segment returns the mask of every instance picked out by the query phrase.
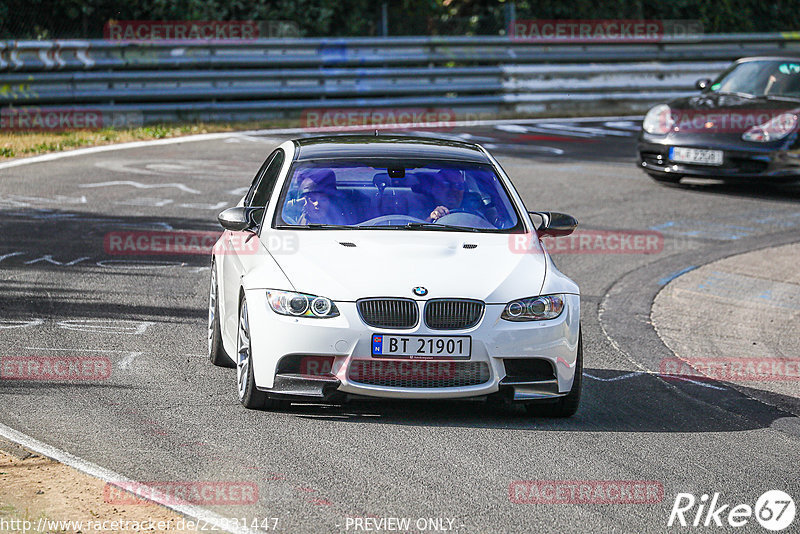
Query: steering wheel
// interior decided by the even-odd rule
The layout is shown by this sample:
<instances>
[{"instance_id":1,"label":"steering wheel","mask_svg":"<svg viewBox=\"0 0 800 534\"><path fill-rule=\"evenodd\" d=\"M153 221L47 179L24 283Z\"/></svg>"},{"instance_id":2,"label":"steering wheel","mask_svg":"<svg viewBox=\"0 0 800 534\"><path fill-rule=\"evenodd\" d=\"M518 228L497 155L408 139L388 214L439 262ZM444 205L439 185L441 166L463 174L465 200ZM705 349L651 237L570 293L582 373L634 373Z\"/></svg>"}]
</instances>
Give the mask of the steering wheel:
<instances>
[{"instance_id":1,"label":"steering wheel","mask_svg":"<svg viewBox=\"0 0 800 534\"><path fill-rule=\"evenodd\" d=\"M496 226L494 225L483 216L463 209L454 209L447 214L439 218L434 222L439 223L457 226L464 226L485 229L496 229Z\"/></svg>"},{"instance_id":2,"label":"steering wheel","mask_svg":"<svg viewBox=\"0 0 800 534\"><path fill-rule=\"evenodd\" d=\"M436 220L438 221L445 217L456 214L462 214L460 213L476 216L488 222L489 222L487 218L483 215L481 213L477 213L463 208L458 208L449 210L448 214Z\"/></svg>"},{"instance_id":3,"label":"steering wheel","mask_svg":"<svg viewBox=\"0 0 800 534\"><path fill-rule=\"evenodd\" d=\"M398 224L403 224L411 222L424 222L423 220L412 216L400 214L389 214L387 215L379 216L357 224L357 226L376 226Z\"/></svg>"}]
</instances>

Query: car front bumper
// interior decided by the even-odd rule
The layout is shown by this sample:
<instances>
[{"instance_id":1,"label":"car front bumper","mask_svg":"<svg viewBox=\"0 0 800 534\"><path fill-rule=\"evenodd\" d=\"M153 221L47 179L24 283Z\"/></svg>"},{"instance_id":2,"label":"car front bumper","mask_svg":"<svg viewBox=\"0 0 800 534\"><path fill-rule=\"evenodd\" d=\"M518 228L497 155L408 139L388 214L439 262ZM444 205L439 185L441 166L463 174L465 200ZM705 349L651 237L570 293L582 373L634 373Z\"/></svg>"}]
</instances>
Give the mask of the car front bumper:
<instances>
[{"instance_id":1,"label":"car front bumper","mask_svg":"<svg viewBox=\"0 0 800 534\"><path fill-rule=\"evenodd\" d=\"M754 147L749 149L739 146L681 139L657 140L652 136L638 140L638 164L640 168L649 173L666 176L680 176L725 179L758 179L772 181L794 181L800 179L800 151ZM669 148L675 146L719 150L723 151L723 165L705 165L674 162L669 160Z\"/></svg>"},{"instance_id":2,"label":"car front bumper","mask_svg":"<svg viewBox=\"0 0 800 534\"><path fill-rule=\"evenodd\" d=\"M257 387L277 397L308 398L330 398L337 395L406 399L453 399L485 396L497 393L506 393L516 400L546 399L568 394L572 386L575 371L580 319L580 296L566 295L565 309L558 318L549 321L509 322L500 318L504 304L486 305L483 317L477 326L464 330L430 330L422 321L413 329L396 330L373 328L363 323L353 302L336 302L340 316L327 319L297 318L278 315L269 308L264 290L248 290L247 295L250 318L254 377ZM469 360L420 360L373 358L371 348L372 334L385 334L439 336L470 336L472 349ZM296 370L286 373L282 362L304 358L332 358L330 373L312 375ZM506 370L505 360L537 360L538 369L549 369L550 373L516 374L512 377ZM462 376L466 369L474 378L477 368L482 371L480 384L447 386L452 379ZM431 379L426 387L407 387L404 377L419 378L423 375Z\"/></svg>"}]
</instances>

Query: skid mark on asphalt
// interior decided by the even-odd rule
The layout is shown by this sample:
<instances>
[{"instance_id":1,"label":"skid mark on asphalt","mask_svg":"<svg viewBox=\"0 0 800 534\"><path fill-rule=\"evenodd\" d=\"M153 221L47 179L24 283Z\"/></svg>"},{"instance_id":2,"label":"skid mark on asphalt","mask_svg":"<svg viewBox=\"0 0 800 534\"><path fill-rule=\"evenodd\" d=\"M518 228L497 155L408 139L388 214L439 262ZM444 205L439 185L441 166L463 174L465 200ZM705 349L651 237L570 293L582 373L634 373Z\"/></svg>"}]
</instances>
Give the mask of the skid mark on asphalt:
<instances>
[{"instance_id":1,"label":"skid mark on asphalt","mask_svg":"<svg viewBox=\"0 0 800 534\"><path fill-rule=\"evenodd\" d=\"M126 180L124 181L113 181L79 185L79 187L84 188L109 187L116 186L130 186L139 189L170 188L175 188L190 194L200 194L200 191L197 190L180 183L150 184L143 184L139 182Z\"/></svg>"},{"instance_id":2,"label":"skid mark on asphalt","mask_svg":"<svg viewBox=\"0 0 800 534\"><path fill-rule=\"evenodd\" d=\"M638 133L641 129L641 121L638 122L629 120L624 120L620 121L606 121L602 124L607 127L612 128L634 132Z\"/></svg>"},{"instance_id":3,"label":"skid mark on asphalt","mask_svg":"<svg viewBox=\"0 0 800 534\"><path fill-rule=\"evenodd\" d=\"M118 367L123 370L127 370L136 358L144 354L143 352L131 352L126 356L118 363Z\"/></svg>"},{"instance_id":4,"label":"skid mark on asphalt","mask_svg":"<svg viewBox=\"0 0 800 534\"><path fill-rule=\"evenodd\" d=\"M632 137L639 130L639 126L634 126L631 121L608 121L599 126L582 126L557 122L539 122L531 125L513 124L501 124L494 127L498 131L521 134L530 133L543 133L568 137L588 139L593 139L607 137Z\"/></svg>"},{"instance_id":5,"label":"skid mark on asphalt","mask_svg":"<svg viewBox=\"0 0 800 534\"><path fill-rule=\"evenodd\" d=\"M107 319L89 319L85 320L64 320L57 323L59 328L90 333L100 333L114 335L143 335L147 330L151 326L156 323L149 321L138 321Z\"/></svg>"},{"instance_id":6,"label":"skid mark on asphalt","mask_svg":"<svg viewBox=\"0 0 800 534\"><path fill-rule=\"evenodd\" d=\"M149 321L143 321L108 319L82 319L80 320L62 320L56 322L56 326L61 329L90 333L97 333L115 335L141 335L145 333L149 327L156 323ZM34 319L17 321L16 320L0 321L0 328L24 328L42 326L47 321L43 318L32 318ZM73 350L69 349L53 348L47 350ZM11 326L3 326L5 324Z\"/></svg>"},{"instance_id":7,"label":"skid mark on asphalt","mask_svg":"<svg viewBox=\"0 0 800 534\"><path fill-rule=\"evenodd\" d=\"M56 351L79 352L109 353L128 353L132 351L123 350L101 349L72 348L60 348L38 347L23 347L27 350L40 351ZM145 353L139 352L138 354L143 354Z\"/></svg>"},{"instance_id":8,"label":"skid mark on asphalt","mask_svg":"<svg viewBox=\"0 0 800 534\"><path fill-rule=\"evenodd\" d=\"M120 370L127 371L136 358L145 354L147 352L126 350L103 349L81 348L49 347L37 347L27 346L23 349L38 353L49 352L65 352L72 356L78 353L101 354L108 354L123 355L120 360L116 363L115 367ZM106 359L111 365L111 360L107 358ZM85 358L83 355L78 358Z\"/></svg>"},{"instance_id":9,"label":"skid mark on asphalt","mask_svg":"<svg viewBox=\"0 0 800 534\"><path fill-rule=\"evenodd\" d=\"M588 373L584 372L583 376L599 381L606 382L611 382L616 381L623 380L637 376L647 373L639 372L631 372L624 375L608 378L603 378L592 375Z\"/></svg>"},{"instance_id":10,"label":"skid mark on asphalt","mask_svg":"<svg viewBox=\"0 0 800 534\"><path fill-rule=\"evenodd\" d=\"M17 207L28 207L33 205L50 204L64 205L65 204L87 204L87 200L86 196L72 197L62 195L58 195L52 198L31 196L15 195L7 195L5 196L0 196L0 206Z\"/></svg>"},{"instance_id":11,"label":"skid mark on asphalt","mask_svg":"<svg viewBox=\"0 0 800 534\"><path fill-rule=\"evenodd\" d=\"M25 328L38 326L44 323L44 319L36 318L37 319L25 320L0 320L0 329L4 329Z\"/></svg>"},{"instance_id":12,"label":"skid mark on asphalt","mask_svg":"<svg viewBox=\"0 0 800 534\"><path fill-rule=\"evenodd\" d=\"M174 199L149 197L136 197L128 199L120 200L114 202L115 205L119 205L143 207L162 207L175 203ZM221 201L213 204L209 203L184 203L174 204L174 207L198 210L219 210L231 204L225 201Z\"/></svg>"},{"instance_id":13,"label":"skid mark on asphalt","mask_svg":"<svg viewBox=\"0 0 800 534\"><path fill-rule=\"evenodd\" d=\"M102 260L95 263L100 267L130 269L149 269L158 268L181 267L186 265L186 262L176 261L137 260Z\"/></svg>"},{"instance_id":14,"label":"skid mark on asphalt","mask_svg":"<svg viewBox=\"0 0 800 534\"><path fill-rule=\"evenodd\" d=\"M211 267L194 265L186 261L152 260L112 259L103 259L93 263L94 265L108 269L131 270L159 269L173 267L187 268L187 272L201 272L209 269ZM94 258L90 256L81 257L74 259L61 261L53 258L53 255L47 254L33 259L21 262L22 265L30 265L42 262L58 267L83 267L91 264L85 262ZM24 256L27 252L19 251L12 252L0 255L0 262L10 258Z\"/></svg>"},{"instance_id":15,"label":"skid mark on asphalt","mask_svg":"<svg viewBox=\"0 0 800 534\"><path fill-rule=\"evenodd\" d=\"M620 376L605 378L598 377L588 373L584 372L583 376L597 381L606 382L611 382L625 380L644 375L650 375L667 380L677 380L691 383L703 387L718 390L726 390L727 388L710 384L699 380L696 380L685 377L651 372L631 372Z\"/></svg>"},{"instance_id":16,"label":"skid mark on asphalt","mask_svg":"<svg viewBox=\"0 0 800 534\"><path fill-rule=\"evenodd\" d=\"M537 126L548 131L557 131L559 134L569 136L584 136L603 137L607 136L618 137L630 137L634 135L634 132L607 128L579 126L559 123L541 123Z\"/></svg>"}]
</instances>

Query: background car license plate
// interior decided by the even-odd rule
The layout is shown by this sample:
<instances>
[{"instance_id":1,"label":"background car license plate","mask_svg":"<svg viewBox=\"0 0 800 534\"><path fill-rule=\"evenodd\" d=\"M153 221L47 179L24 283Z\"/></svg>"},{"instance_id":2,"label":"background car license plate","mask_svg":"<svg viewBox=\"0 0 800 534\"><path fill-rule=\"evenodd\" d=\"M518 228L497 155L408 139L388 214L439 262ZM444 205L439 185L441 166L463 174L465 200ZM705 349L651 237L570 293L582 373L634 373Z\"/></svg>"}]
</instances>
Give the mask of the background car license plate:
<instances>
[{"instance_id":1,"label":"background car license plate","mask_svg":"<svg viewBox=\"0 0 800 534\"><path fill-rule=\"evenodd\" d=\"M669 159L676 162L689 163L704 165L722 165L723 161L723 151L717 150L699 149L680 147L670 147L669 152Z\"/></svg>"},{"instance_id":2,"label":"background car license plate","mask_svg":"<svg viewBox=\"0 0 800 534\"><path fill-rule=\"evenodd\" d=\"M372 357L384 357L418 359L448 358L453 359L469 359L471 354L471 337L467 336L405 336L378 334L372 334Z\"/></svg>"}]
</instances>

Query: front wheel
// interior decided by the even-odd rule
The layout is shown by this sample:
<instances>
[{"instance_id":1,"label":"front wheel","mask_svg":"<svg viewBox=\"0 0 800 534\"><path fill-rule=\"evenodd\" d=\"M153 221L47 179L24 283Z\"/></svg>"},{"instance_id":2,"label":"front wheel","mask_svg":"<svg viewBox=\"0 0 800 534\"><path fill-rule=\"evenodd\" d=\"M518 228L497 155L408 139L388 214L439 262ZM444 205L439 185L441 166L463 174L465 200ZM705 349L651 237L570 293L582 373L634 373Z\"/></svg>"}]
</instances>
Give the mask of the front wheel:
<instances>
[{"instance_id":1,"label":"front wheel","mask_svg":"<svg viewBox=\"0 0 800 534\"><path fill-rule=\"evenodd\" d=\"M528 414L535 416L555 418L565 418L570 417L576 413L579 407L582 385L583 354L582 349L582 334L579 329L579 335L574 378L572 387L569 393L565 396L558 398L554 403L541 404L534 402L528 403L525 407Z\"/></svg>"},{"instance_id":2,"label":"front wheel","mask_svg":"<svg viewBox=\"0 0 800 534\"><path fill-rule=\"evenodd\" d=\"M252 349L246 300L243 295L240 305L240 310L238 322L237 347L237 389L240 402L247 409L272 409L286 406L288 402L270 399L266 393L257 389L254 378Z\"/></svg>"}]
</instances>

